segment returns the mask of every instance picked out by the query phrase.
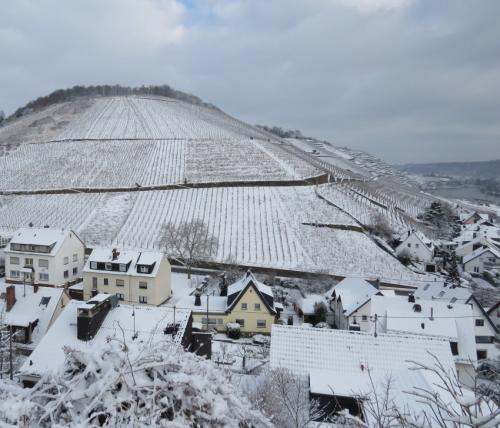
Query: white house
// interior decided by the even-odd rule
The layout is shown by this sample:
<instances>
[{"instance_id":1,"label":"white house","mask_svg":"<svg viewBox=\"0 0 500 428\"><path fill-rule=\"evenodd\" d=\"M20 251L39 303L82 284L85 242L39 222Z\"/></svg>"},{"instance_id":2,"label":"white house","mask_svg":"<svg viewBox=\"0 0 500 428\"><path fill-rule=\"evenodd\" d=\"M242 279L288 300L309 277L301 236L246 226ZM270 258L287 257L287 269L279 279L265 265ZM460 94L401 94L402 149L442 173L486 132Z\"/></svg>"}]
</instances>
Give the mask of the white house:
<instances>
[{"instance_id":1,"label":"white house","mask_svg":"<svg viewBox=\"0 0 500 428\"><path fill-rule=\"evenodd\" d=\"M474 330L477 360L488 359L495 359L500 357L500 352L498 346L498 330L484 309L474 296L469 288L457 287L452 287L440 282L426 283L419 287L414 293L417 303L421 300L431 300L442 301L452 305L458 303L466 304L471 306L474 323Z\"/></svg>"},{"instance_id":2,"label":"white house","mask_svg":"<svg viewBox=\"0 0 500 428\"><path fill-rule=\"evenodd\" d=\"M147 304L156 306L162 304L171 297L171 266L164 253L133 250L121 250L109 248L94 248L87 261L83 270L84 300L87 300L97 293L115 294L123 301L128 303Z\"/></svg>"},{"instance_id":3,"label":"white house","mask_svg":"<svg viewBox=\"0 0 500 428\"><path fill-rule=\"evenodd\" d=\"M402 243L398 245L395 250L398 255L404 254L408 254L411 259L416 261L430 263L434 257L434 245L432 241L427 238L420 232L413 230L408 232L403 236L401 238Z\"/></svg>"},{"instance_id":4,"label":"white house","mask_svg":"<svg viewBox=\"0 0 500 428\"><path fill-rule=\"evenodd\" d=\"M20 368L19 373L21 380L25 386L31 386L39 380L41 376L58 371L65 362L65 356L64 347L82 351L92 352L103 347L110 338L122 339L122 329L124 334L127 346L132 355L146 341L153 343L159 341L171 341L177 345L189 346L191 340L190 333L192 321L190 311L168 308L160 308L149 306L141 306L135 307L123 304L119 305L116 296L100 294L86 302L71 300L33 352Z\"/></svg>"},{"instance_id":5,"label":"white house","mask_svg":"<svg viewBox=\"0 0 500 428\"><path fill-rule=\"evenodd\" d=\"M497 303L487 310L487 313L495 327L496 327L497 331L500 331L500 299Z\"/></svg>"},{"instance_id":6,"label":"white house","mask_svg":"<svg viewBox=\"0 0 500 428\"><path fill-rule=\"evenodd\" d=\"M64 308L70 300L63 288L57 287L45 287L17 284L6 284L2 281L0 284L0 312L3 318L2 322L12 327L16 333L16 347L22 354L29 354L43 338L49 328L55 321Z\"/></svg>"},{"instance_id":7,"label":"white house","mask_svg":"<svg viewBox=\"0 0 500 428\"><path fill-rule=\"evenodd\" d=\"M411 295L407 297L398 296L390 298L382 296L373 296L371 302L372 317L377 320L372 326L372 332L385 333L408 333L443 337L449 340L451 352L455 359L458 378L462 383L468 386L473 386L475 377L476 352L473 314L471 306L463 303L457 303L451 304L447 302L435 300L417 300Z\"/></svg>"},{"instance_id":8,"label":"white house","mask_svg":"<svg viewBox=\"0 0 500 428\"><path fill-rule=\"evenodd\" d=\"M487 270L498 269L500 268L500 251L494 249L490 247L484 248L479 248L475 250L469 254L463 257L462 261L463 269L466 272L480 274Z\"/></svg>"},{"instance_id":9,"label":"white house","mask_svg":"<svg viewBox=\"0 0 500 428\"><path fill-rule=\"evenodd\" d=\"M457 256L462 258L470 254L477 249L490 247L490 248L498 250L500 249L497 244L484 237L480 236L480 237L473 239L473 240L457 246L455 249L455 253Z\"/></svg>"},{"instance_id":10,"label":"white house","mask_svg":"<svg viewBox=\"0 0 500 428\"><path fill-rule=\"evenodd\" d=\"M334 324L337 328L345 330L349 329L361 331L370 331L370 323L369 318L371 313L370 302L372 296L378 294L382 295L383 293L365 280L358 278L353 278L347 277L329 290L325 296L333 313Z\"/></svg>"},{"instance_id":11,"label":"white house","mask_svg":"<svg viewBox=\"0 0 500 428\"><path fill-rule=\"evenodd\" d=\"M58 287L73 283L81 278L84 261L85 245L71 229L31 228L25 228L17 230L5 250L5 260L6 282L11 283L26 283L36 285Z\"/></svg>"},{"instance_id":12,"label":"white house","mask_svg":"<svg viewBox=\"0 0 500 428\"><path fill-rule=\"evenodd\" d=\"M415 362L431 367L436 367L437 361L454 377L455 371L455 364L448 341L444 338L406 334L380 334L376 335L362 332L304 327L274 325L271 334L270 365L271 369L285 369L293 373L307 385L305 393L311 400L315 400L328 415L347 408L352 415L360 418L370 426L376 426L370 415L365 409L368 400L374 400L373 392L382 393L388 378L391 382L389 399L402 411L409 410L416 415L429 410L414 397L407 393L418 387L431 391L439 392L446 405L454 405L450 397L439 387L443 385L439 379L419 370L410 370L415 366ZM323 422L320 416L315 422Z\"/></svg>"}]
</instances>

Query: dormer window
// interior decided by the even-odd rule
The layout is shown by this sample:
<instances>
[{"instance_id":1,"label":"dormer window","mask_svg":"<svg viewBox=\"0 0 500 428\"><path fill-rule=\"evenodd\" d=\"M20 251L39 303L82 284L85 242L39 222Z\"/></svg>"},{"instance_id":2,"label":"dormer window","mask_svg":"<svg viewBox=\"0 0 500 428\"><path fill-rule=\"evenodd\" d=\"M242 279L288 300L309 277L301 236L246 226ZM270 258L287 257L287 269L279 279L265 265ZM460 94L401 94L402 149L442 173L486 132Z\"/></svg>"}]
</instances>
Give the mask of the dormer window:
<instances>
[{"instance_id":1,"label":"dormer window","mask_svg":"<svg viewBox=\"0 0 500 428\"><path fill-rule=\"evenodd\" d=\"M105 265L105 270L112 270L112 264L108 262L106 262Z\"/></svg>"},{"instance_id":2,"label":"dormer window","mask_svg":"<svg viewBox=\"0 0 500 428\"><path fill-rule=\"evenodd\" d=\"M140 266L139 268L139 272L142 273L149 273L149 269L148 266Z\"/></svg>"},{"instance_id":3,"label":"dormer window","mask_svg":"<svg viewBox=\"0 0 500 428\"><path fill-rule=\"evenodd\" d=\"M119 267L119 271L122 272L126 272L127 268L126 269L126 264L120 264Z\"/></svg>"},{"instance_id":4,"label":"dormer window","mask_svg":"<svg viewBox=\"0 0 500 428\"><path fill-rule=\"evenodd\" d=\"M97 269L97 262L93 261L90 263L90 268L93 269Z\"/></svg>"}]
</instances>

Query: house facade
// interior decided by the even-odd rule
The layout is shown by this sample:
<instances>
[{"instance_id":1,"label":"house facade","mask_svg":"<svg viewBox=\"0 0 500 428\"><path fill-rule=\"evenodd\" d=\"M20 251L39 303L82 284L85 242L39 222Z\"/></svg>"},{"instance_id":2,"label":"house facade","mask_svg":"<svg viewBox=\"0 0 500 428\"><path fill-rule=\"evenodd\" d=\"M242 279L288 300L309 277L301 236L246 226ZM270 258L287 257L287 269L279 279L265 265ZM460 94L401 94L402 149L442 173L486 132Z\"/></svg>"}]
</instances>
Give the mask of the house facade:
<instances>
[{"instance_id":1,"label":"house facade","mask_svg":"<svg viewBox=\"0 0 500 428\"><path fill-rule=\"evenodd\" d=\"M6 282L10 283L27 284L43 286L59 287L76 282L81 279L84 262L85 245L72 230L44 228L26 228L17 230L5 250L5 270Z\"/></svg>"},{"instance_id":2,"label":"house facade","mask_svg":"<svg viewBox=\"0 0 500 428\"><path fill-rule=\"evenodd\" d=\"M256 333L269 334L277 318L278 312L275 306L272 289L268 286L257 281L252 272L248 272L240 280L228 287L227 296L209 296L197 294L193 296L189 296L179 301L178 306L192 311L193 321L202 325L205 330L208 322L208 329L213 329L220 332L225 332L229 323L236 323L240 325L241 332L247 334Z\"/></svg>"},{"instance_id":3,"label":"house facade","mask_svg":"<svg viewBox=\"0 0 500 428\"><path fill-rule=\"evenodd\" d=\"M116 294L121 301L132 304L160 305L171 297L171 266L164 254L159 252L144 252L133 250L121 250L109 248L95 248L90 255L83 270L83 290L84 300L88 300L94 295L101 293L110 294Z\"/></svg>"},{"instance_id":4,"label":"house facade","mask_svg":"<svg viewBox=\"0 0 500 428\"><path fill-rule=\"evenodd\" d=\"M345 278L326 293L326 298L333 313L333 323L336 328L343 330L370 331L370 316L371 314L370 303L371 297L377 294L382 295L382 292L365 280L357 278Z\"/></svg>"},{"instance_id":5,"label":"house facade","mask_svg":"<svg viewBox=\"0 0 500 428\"><path fill-rule=\"evenodd\" d=\"M416 261L430 263L434 257L434 244L422 234L414 230L407 232L406 236L402 237L402 242L397 246L395 250L398 255L408 254L411 259Z\"/></svg>"},{"instance_id":6,"label":"house facade","mask_svg":"<svg viewBox=\"0 0 500 428\"><path fill-rule=\"evenodd\" d=\"M479 248L467 255L463 257L463 271L474 274L481 274L487 270L496 269L500 268L500 251L488 247L486 248Z\"/></svg>"}]
</instances>

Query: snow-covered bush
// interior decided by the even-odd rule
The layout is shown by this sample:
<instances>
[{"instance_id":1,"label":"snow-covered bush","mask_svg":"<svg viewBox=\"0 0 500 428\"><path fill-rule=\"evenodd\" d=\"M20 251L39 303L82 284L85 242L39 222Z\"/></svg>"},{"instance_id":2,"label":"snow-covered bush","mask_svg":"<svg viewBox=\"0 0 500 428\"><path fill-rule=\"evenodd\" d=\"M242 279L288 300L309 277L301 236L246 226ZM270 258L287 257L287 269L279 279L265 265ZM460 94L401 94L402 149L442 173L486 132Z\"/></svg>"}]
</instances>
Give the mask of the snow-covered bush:
<instances>
[{"instance_id":1,"label":"snow-covered bush","mask_svg":"<svg viewBox=\"0 0 500 428\"><path fill-rule=\"evenodd\" d=\"M53 426L116 426L125 427L148 426L177 427L253 427L270 426L269 422L245 400L240 397L221 372L212 363L165 342L154 346L144 344L137 352L130 352L126 344L119 341L111 341L97 352L81 352L66 348L66 363L59 373L43 377L33 389L23 389L13 383L0 383L0 419L5 425L38 427Z\"/></svg>"},{"instance_id":2,"label":"snow-covered bush","mask_svg":"<svg viewBox=\"0 0 500 428\"><path fill-rule=\"evenodd\" d=\"M227 331L227 336L232 339L239 339L241 336L241 329L239 324L237 323L229 323L226 325Z\"/></svg>"}]
</instances>

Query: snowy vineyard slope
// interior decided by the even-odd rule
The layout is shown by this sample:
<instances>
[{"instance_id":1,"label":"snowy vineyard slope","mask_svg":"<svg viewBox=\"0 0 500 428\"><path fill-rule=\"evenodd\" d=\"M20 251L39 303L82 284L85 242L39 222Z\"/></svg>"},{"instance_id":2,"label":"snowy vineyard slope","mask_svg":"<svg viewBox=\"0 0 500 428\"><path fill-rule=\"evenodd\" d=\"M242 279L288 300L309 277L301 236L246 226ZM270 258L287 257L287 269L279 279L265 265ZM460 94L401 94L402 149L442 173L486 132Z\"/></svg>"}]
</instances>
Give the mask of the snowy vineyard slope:
<instances>
[{"instance_id":1,"label":"snowy vineyard slope","mask_svg":"<svg viewBox=\"0 0 500 428\"><path fill-rule=\"evenodd\" d=\"M124 193L0 197L0 215L3 227L0 234L9 235L15 228L32 223L36 226L72 227L90 245L116 245L126 247L157 249L161 226L167 222L177 223L201 217L218 240L217 251L211 257L216 262L235 262L247 265L315 272L327 272L339 275L355 275L385 278L389 280L411 279L413 274L392 257L381 249L362 233L354 230L345 230L356 225L350 217L318 198L312 187L237 187L233 188L189 189ZM332 227L318 227L314 225L329 225Z\"/></svg>"}]
</instances>

